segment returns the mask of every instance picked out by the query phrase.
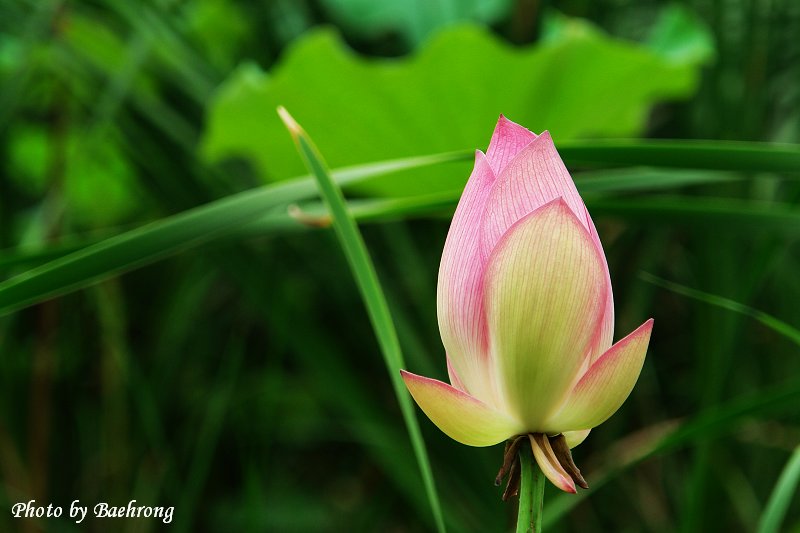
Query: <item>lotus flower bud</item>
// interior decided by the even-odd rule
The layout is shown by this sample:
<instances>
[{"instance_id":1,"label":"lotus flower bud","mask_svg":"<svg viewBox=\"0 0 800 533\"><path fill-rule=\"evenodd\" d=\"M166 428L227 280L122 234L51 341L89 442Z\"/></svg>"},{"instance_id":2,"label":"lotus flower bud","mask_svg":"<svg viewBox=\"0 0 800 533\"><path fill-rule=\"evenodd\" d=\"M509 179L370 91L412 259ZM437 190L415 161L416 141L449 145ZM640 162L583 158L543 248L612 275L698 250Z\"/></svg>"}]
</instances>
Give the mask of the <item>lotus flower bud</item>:
<instances>
[{"instance_id":1,"label":"lotus flower bud","mask_svg":"<svg viewBox=\"0 0 800 533\"><path fill-rule=\"evenodd\" d=\"M653 323L651 319L612 346L614 323L613 295L607 263L595 226L547 131L538 136L501 116L485 155L477 150L474 168L456 210L443 250L438 279L437 304L439 327L446 354L450 384L402 371L406 386L422 410L443 432L457 441L472 446L490 446L519 435L529 434L535 457L546 476L561 489L574 493L576 481L563 460L558 458L547 436L564 435L566 453L585 438L591 429L608 419L630 394L642 368Z\"/></svg>"}]
</instances>

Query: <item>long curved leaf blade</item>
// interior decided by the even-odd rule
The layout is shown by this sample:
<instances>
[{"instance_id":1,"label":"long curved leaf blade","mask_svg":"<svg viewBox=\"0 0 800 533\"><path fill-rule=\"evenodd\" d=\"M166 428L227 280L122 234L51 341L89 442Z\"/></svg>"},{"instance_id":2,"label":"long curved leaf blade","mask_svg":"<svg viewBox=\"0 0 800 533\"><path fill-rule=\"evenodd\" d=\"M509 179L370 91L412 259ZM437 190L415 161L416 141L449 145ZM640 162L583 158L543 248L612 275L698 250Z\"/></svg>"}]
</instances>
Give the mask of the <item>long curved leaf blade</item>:
<instances>
[{"instance_id":1,"label":"long curved leaf blade","mask_svg":"<svg viewBox=\"0 0 800 533\"><path fill-rule=\"evenodd\" d=\"M559 153L569 165L642 165L663 167L747 171L800 172L800 147L793 144L783 144L729 141L691 140L663 140L596 139L588 141L569 140L558 143Z\"/></svg>"},{"instance_id":2,"label":"long curved leaf blade","mask_svg":"<svg viewBox=\"0 0 800 533\"><path fill-rule=\"evenodd\" d=\"M106 278L153 262L173 254L221 237L246 224L258 220L277 208L315 196L316 188L313 179L305 177L235 194L143 226L110 238L32 269L0 283L0 316L38 302L79 289ZM340 170L333 175L343 185L399 170L437 164L462 157L462 154L438 154L369 164Z\"/></svg>"},{"instance_id":3,"label":"long curved leaf blade","mask_svg":"<svg viewBox=\"0 0 800 533\"><path fill-rule=\"evenodd\" d=\"M800 330L781 320L764 312L730 299L695 289L670 281L666 280L645 272L640 272L640 278L648 282L666 289L680 295L753 318L770 329L780 334L800 347Z\"/></svg>"},{"instance_id":4,"label":"long curved leaf blade","mask_svg":"<svg viewBox=\"0 0 800 533\"><path fill-rule=\"evenodd\" d=\"M781 474L779 479L775 486L765 509L761 517L759 524L758 533L778 533L781 524L794 494L800 481L800 445L794 451Z\"/></svg>"},{"instance_id":5,"label":"long curved leaf blade","mask_svg":"<svg viewBox=\"0 0 800 533\"><path fill-rule=\"evenodd\" d=\"M445 532L444 519L427 451L415 413L414 405L399 372L405 366L398 336L390 313L388 304L373 263L354 218L348 210L342 191L332 178L311 140L282 106L279 113L296 144L305 164L315 177L321 194L331 214L333 226L360 291L381 349L389 375L417 460L436 526L439 532Z\"/></svg>"}]
</instances>

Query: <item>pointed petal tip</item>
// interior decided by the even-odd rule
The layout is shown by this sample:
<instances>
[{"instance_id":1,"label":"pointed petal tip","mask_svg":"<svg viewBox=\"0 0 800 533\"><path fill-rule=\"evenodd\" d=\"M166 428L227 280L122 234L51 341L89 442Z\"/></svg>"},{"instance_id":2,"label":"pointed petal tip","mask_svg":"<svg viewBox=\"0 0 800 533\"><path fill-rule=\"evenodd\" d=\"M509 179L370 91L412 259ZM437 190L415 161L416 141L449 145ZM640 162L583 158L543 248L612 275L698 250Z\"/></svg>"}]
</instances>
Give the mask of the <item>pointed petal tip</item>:
<instances>
[{"instance_id":1,"label":"pointed petal tip","mask_svg":"<svg viewBox=\"0 0 800 533\"><path fill-rule=\"evenodd\" d=\"M509 161L521 150L538 137L535 134L523 126L510 120L505 115L500 114L497 121L488 147L486 153L488 159L494 169L495 173L499 174Z\"/></svg>"},{"instance_id":2,"label":"pointed petal tip","mask_svg":"<svg viewBox=\"0 0 800 533\"><path fill-rule=\"evenodd\" d=\"M552 157L558 157L560 160L560 155L554 143L551 133L547 130L543 130L531 143L531 147L542 152L552 152L548 155Z\"/></svg>"},{"instance_id":3,"label":"pointed petal tip","mask_svg":"<svg viewBox=\"0 0 800 533\"><path fill-rule=\"evenodd\" d=\"M632 391L641 371L649 344L653 320L649 319L606 351L587 370L574 387L564 402L546 423L565 428L589 428L598 426L615 413L622 405Z\"/></svg>"},{"instance_id":4,"label":"pointed petal tip","mask_svg":"<svg viewBox=\"0 0 800 533\"><path fill-rule=\"evenodd\" d=\"M474 397L443 382L401 370L401 374L410 393L421 409L438 428L454 440L466 445L478 447L492 446L521 431L521 424L505 413L497 410Z\"/></svg>"},{"instance_id":5,"label":"pointed petal tip","mask_svg":"<svg viewBox=\"0 0 800 533\"><path fill-rule=\"evenodd\" d=\"M530 136L531 140L535 139L537 135L526 127L510 119L504 114L500 113L495 127L495 131L501 130L505 130L509 133L515 131L527 136Z\"/></svg>"},{"instance_id":6,"label":"pointed petal tip","mask_svg":"<svg viewBox=\"0 0 800 533\"><path fill-rule=\"evenodd\" d=\"M648 339L649 344L649 338L652 332L654 324L654 318L650 318L629 334L629 336L636 335L647 335Z\"/></svg>"},{"instance_id":7,"label":"pointed petal tip","mask_svg":"<svg viewBox=\"0 0 800 533\"><path fill-rule=\"evenodd\" d=\"M654 318L650 318L647 320L618 342L621 342L629 338L634 338L647 336L649 341L649 337L652 331L654 323Z\"/></svg>"},{"instance_id":8,"label":"pointed petal tip","mask_svg":"<svg viewBox=\"0 0 800 533\"><path fill-rule=\"evenodd\" d=\"M570 494L577 494L577 489L572 479L567 476L560 476L558 482L554 481L550 479L558 489Z\"/></svg>"},{"instance_id":9,"label":"pointed petal tip","mask_svg":"<svg viewBox=\"0 0 800 533\"><path fill-rule=\"evenodd\" d=\"M570 206L567 200L564 196L558 196L548 201L528 215L529 216L533 214L533 212L540 211L545 211L549 209L553 209L557 211L561 214L567 216L579 227L588 233L588 231L583 223L578 217Z\"/></svg>"},{"instance_id":10,"label":"pointed petal tip","mask_svg":"<svg viewBox=\"0 0 800 533\"><path fill-rule=\"evenodd\" d=\"M550 209L554 209L562 211L565 210L574 216L574 214L567 203L563 196L558 196L544 203L533 211L524 217L522 218L526 218L530 216L535 212L539 212L541 214Z\"/></svg>"},{"instance_id":11,"label":"pointed petal tip","mask_svg":"<svg viewBox=\"0 0 800 533\"><path fill-rule=\"evenodd\" d=\"M506 150L503 141L506 130L511 128L503 127L495 130L487 155L496 175L496 179L486 203L484 219L485 230L481 245L484 250L491 250L511 225L557 196L562 196L584 226L592 233L594 228L583 201L568 170L555 147L547 129L537 137L530 133L527 144L519 145L513 150ZM594 235L595 245L600 248L599 239Z\"/></svg>"},{"instance_id":12,"label":"pointed petal tip","mask_svg":"<svg viewBox=\"0 0 800 533\"><path fill-rule=\"evenodd\" d=\"M497 178L495 174L488 157L482 150L476 148L474 155L474 161L472 174L467 181L477 179L482 182L491 183ZM477 177L474 175L478 174Z\"/></svg>"}]
</instances>

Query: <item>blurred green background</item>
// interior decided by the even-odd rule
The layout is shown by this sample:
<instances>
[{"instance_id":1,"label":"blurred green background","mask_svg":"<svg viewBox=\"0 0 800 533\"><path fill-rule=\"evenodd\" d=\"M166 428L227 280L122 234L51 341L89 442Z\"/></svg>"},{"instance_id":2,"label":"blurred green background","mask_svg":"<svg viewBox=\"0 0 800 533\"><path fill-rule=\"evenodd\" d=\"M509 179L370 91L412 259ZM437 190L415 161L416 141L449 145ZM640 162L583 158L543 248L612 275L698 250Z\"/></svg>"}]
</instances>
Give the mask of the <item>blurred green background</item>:
<instances>
[{"instance_id":1,"label":"blurred green background","mask_svg":"<svg viewBox=\"0 0 800 533\"><path fill-rule=\"evenodd\" d=\"M386 293L409 371L447 379L436 322L435 279L448 224L476 148L485 149L500 112L536 132L549 129L575 178L604 241L615 291L618 336L654 316L654 334L641 379L624 407L573 453L593 489L574 497L546 489L546 532L800 531L796 467L777 483L800 439L800 204L800 4L792 0L688 0L684 2L590 0L183 0L0 0L0 351L0 531L432 531L433 514L373 330L344 256L309 182L287 181L307 173L274 109L283 103L309 133L333 168L449 152L448 162L408 161L398 170L383 164L351 171L347 193ZM503 503L493 481L503 450L468 448L448 439L417 410L448 531L510 531L517 505ZM176 506L173 524L150 520L13 519L11 505L32 499L69 508L70 501Z\"/></svg>"}]
</instances>

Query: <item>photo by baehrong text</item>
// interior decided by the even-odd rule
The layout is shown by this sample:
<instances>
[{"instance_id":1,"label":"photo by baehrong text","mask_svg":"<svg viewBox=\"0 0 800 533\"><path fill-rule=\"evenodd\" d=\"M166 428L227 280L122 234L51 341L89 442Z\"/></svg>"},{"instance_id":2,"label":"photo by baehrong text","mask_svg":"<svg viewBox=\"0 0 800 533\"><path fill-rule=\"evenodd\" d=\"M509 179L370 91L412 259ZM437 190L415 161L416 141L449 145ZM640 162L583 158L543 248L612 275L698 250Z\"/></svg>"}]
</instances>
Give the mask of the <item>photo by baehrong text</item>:
<instances>
[{"instance_id":1,"label":"photo by baehrong text","mask_svg":"<svg viewBox=\"0 0 800 533\"><path fill-rule=\"evenodd\" d=\"M103 502L99 502L90 507L94 518L126 518L130 519L153 518L161 519L163 523L168 524L172 522L174 510L174 506L159 506L137 505L137 500L130 500L126 506L116 506ZM27 502L18 502L12 506L11 510L13 518L60 518L65 517L63 507L50 503L46 505L37 505L35 499ZM73 500L70 505L66 517L80 524L89 514L90 505L82 506L80 500Z\"/></svg>"}]
</instances>

